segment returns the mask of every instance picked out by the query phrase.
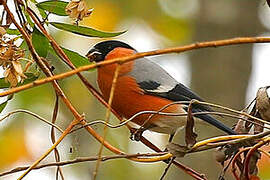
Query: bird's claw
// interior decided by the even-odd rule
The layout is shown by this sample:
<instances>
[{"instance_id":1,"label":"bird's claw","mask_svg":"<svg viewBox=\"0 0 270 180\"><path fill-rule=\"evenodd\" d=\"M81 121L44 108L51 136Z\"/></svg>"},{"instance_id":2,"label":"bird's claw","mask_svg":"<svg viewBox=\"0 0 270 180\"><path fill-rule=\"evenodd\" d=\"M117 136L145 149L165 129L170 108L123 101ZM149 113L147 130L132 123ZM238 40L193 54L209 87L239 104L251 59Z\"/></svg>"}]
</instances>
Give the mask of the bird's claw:
<instances>
[{"instance_id":1,"label":"bird's claw","mask_svg":"<svg viewBox=\"0 0 270 180\"><path fill-rule=\"evenodd\" d=\"M137 130L133 133L131 133L130 138L132 141L140 141L141 138L144 131L143 129L139 129Z\"/></svg>"}]
</instances>

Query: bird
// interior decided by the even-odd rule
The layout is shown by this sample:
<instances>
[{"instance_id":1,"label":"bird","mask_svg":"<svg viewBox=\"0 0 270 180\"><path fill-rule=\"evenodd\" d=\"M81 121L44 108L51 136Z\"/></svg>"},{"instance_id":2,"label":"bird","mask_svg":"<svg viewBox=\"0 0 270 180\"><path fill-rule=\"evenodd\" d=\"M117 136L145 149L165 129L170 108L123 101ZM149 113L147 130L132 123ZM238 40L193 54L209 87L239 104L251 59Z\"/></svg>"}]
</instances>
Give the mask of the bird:
<instances>
[{"instance_id":1,"label":"bird","mask_svg":"<svg viewBox=\"0 0 270 180\"><path fill-rule=\"evenodd\" d=\"M153 61L146 58L140 58L133 61L130 61L121 65L115 88L115 90L111 106L119 115L127 119L132 117L136 114L143 111L159 111L167 113L187 113L188 108L188 104L178 104L173 102L197 100L203 101L200 97L174 78L158 64ZM142 130L141 133L146 130L147 130L170 135L169 141L171 141L178 129L185 126L187 117L181 116L169 116L157 114L155 115L143 114L132 119L132 122L140 126ZM116 40L106 40L98 43L91 48L86 55L89 60L96 63L116 58L132 55L137 53L137 50L124 42ZM104 99L108 102L113 79L117 64L111 64L109 65L97 67L97 83ZM233 135L237 133L218 120L207 114L198 114L194 116L212 125L228 134ZM192 112L195 113L197 112L212 111L210 107L205 105L197 104L192 106Z\"/></svg>"}]
</instances>

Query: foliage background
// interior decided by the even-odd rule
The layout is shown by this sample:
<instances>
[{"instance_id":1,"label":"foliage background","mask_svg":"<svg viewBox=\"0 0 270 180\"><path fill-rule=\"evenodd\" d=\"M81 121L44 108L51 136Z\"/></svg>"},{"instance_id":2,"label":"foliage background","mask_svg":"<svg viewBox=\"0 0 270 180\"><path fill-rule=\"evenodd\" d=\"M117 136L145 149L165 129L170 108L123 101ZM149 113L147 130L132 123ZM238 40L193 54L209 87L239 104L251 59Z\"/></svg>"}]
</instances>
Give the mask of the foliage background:
<instances>
[{"instance_id":1,"label":"foliage background","mask_svg":"<svg viewBox=\"0 0 270 180\"><path fill-rule=\"evenodd\" d=\"M89 6L94 8L94 13L80 24L106 31L117 31L128 30L125 34L115 38L123 40L141 51L180 45L205 40L214 40L242 36L257 36L269 30L260 23L265 19L264 12L270 11L263 1L245 0L220 0L216 1L206 0L138 0L134 1L116 0L92 0L87 2ZM256 61L254 54L256 49L251 45L241 45L237 46L197 50L179 55L168 55L155 57L159 63L176 76L178 80L189 86L206 100L234 108L239 109L243 108L246 103L246 94L248 85L254 88L253 84L249 84L252 71ZM49 139L50 133L50 128L28 115L20 114L12 117L0 123L0 171L31 162L39 157L51 144ZM97 179L131 179L159 179L166 165L162 163L146 164L136 163L123 159L103 162ZM54 92L51 85L47 84L16 94L16 101L11 101L3 113L19 108L27 109L37 113L47 119L51 119L54 102ZM105 117L105 108L93 98L76 76L59 81L61 86L74 105L79 111L85 113L88 121ZM59 146L61 154L61 159L72 159L78 156L85 156L96 155L99 144L82 129L66 138ZM207 175L208 179L216 179L222 168L214 160L213 150L188 156L179 161ZM61 45L78 52L82 55L86 54L87 50L102 39L87 38L57 31L51 26L50 31ZM114 145L130 153L151 151L139 143L129 141L129 131L123 127L118 129L109 130L108 140ZM64 167L64 174L66 179L90 179L95 166L95 162L85 163ZM55 168L32 171L26 179L53 179L55 175ZM72 120L72 116L65 107L61 106L57 124L64 128ZM210 126L199 126L197 131L200 139L221 134ZM172 167L167 175L167 179L192 179L176 168ZM150 132L148 134L162 149L166 145L167 136ZM64 64L53 61L56 68L55 74L67 70ZM95 85L96 72L92 71L83 73ZM260 172L262 179L270 178L269 172L264 164ZM175 142L182 142L181 131L175 138ZM96 126L95 129L102 133L102 126ZM54 17L55 19L68 21L67 18ZM4 179L14 179L18 174L14 176L8 176ZM231 125L235 122L228 120L224 123ZM44 161L54 160L52 155ZM119 123L113 117L112 123ZM103 154L111 154L105 150ZM262 87L270 84L261 84ZM270 163L263 160L262 163ZM263 45L265 49L267 45Z\"/></svg>"}]
</instances>

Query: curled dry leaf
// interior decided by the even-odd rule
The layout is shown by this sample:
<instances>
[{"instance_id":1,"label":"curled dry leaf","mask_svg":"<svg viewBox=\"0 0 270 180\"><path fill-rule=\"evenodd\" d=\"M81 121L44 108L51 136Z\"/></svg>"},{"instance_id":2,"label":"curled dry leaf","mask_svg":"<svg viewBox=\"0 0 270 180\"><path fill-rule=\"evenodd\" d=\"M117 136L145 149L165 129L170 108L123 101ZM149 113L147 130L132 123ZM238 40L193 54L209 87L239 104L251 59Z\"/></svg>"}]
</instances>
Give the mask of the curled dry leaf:
<instances>
[{"instance_id":1,"label":"curled dry leaf","mask_svg":"<svg viewBox=\"0 0 270 180\"><path fill-rule=\"evenodd\" d=\"M185 140L186 144L188 147L192 147L196 142L197 135L194 131L194 119L192 113L192 102L191 102L188 108L188 112L187 121L185 128Z\"/></svg>"},{"instance_id":2,"label":"curled dry leaf","mask_svg":"<svg viewBox=\"0 0 270 180\"><path fill-rule=\"evenodd\" d=\"M67 14L68 14L70 18L77 20L75 21L79 21L81 20L85 17L91 16L89 15L92 13L93 9L88 9L85 1L83 0L72 0L72 1L67 4L69 5L67 5L65 10Z\"/></svg>"},{"instance_id":3,"label":"curled dry leaf","mask_svg":"<svg viewBox=\"0 0 270 180\"><path fill-rule=\"evenodd\" d=\"M253 175L257 175L258 174L258 170L257 163L258 161L261 157L261 153L257 151L255 151L252 155L250 160L249 163L249 174Z\"/></svg>"},{"instance_id":4,"label":"curled dry leaf","mask_svg":"<svg viewBox=\"0 0 270 180\"><path fill-rule=\"evenodd\" d=\"M26 77L23 72L22 66L20 60L20 59L24 57L24 50L21 49L14 45L14 39L2 40L5 39L1 37L0 40L0 66L2 66L5 71L4 74L5 80L9 82L11 86L11 87L15 87L18 83L23 82L23 81Z\"/></svg>"},{"instance_id":5,"label":"curled dry leaf","mask_svg":"<svg viewBox=\"0 0 270 180\"><path fill-rule=\"evenodd\" d=\"M256 100L256 108L261 116L264 120L270 121L270 101L268 92L270 89L270 87L262 87L257 91Z\"/></svg>"},{"instance_id":6,"label":"curled dry leaf","mask_svg":"<svg viewBox=\"0 0 270 180\"><path fill-rule=\"evenodd\" d=\"M18 84L19 81L20 83L21 79L16 73L14 70L14 68L10 67L12 68L8 68L4 73L5 80L9 82L13 88L15 86Z\"/></svg>"}]
</instances>

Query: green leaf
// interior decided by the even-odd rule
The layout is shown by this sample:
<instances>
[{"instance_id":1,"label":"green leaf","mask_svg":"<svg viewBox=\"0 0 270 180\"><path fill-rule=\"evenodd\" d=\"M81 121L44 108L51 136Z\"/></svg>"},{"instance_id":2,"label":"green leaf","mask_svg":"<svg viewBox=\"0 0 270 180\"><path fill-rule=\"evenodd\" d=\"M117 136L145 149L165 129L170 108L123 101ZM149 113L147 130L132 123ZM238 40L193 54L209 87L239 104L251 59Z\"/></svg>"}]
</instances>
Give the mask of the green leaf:
<instances>
[{"instance_id":1,"label":"green leaf","mask_svg":"<svg viewBox=\"0 0 270 180\"><path fill-rule=\"evenodd\" d=\"M18 84L20 85L24 85L32 82L38 79L39 75L39 72L38 74L34 73L23 73L28 77L23 81L25 82Z\"/></svg>"},{"instance_id":2,"label":"green leaf","mask_svg":"<svg viewBox=\"0 0 270 180\"><path fill-rule=\"evenodd\" d=\"M70 50L66 49L62 47L62 48L65 53L69 58L74 65L76 67L85 66L83 65L88 65L90 64L89 60L85 57L84 57L77 53Z\"/></svg>"},{"instance_id":3,"label":"green leaf","mask_svg":"<svg viewBox=\"0 0 270 180\"><path fill-rule=\"evenodd\" d=\"M6 29L7 34L14 35L20 35L20 33L18 29L13 29L7 28L9 29Z\"/></svg>"},{"instance_id":4,"label":"green leaf","mask_svg":"<svg viewBox=\"0 0 270 180\"><path fill-rule=\"evenodd\" d=\"M67 14L65 12L65 7L67 6L68 2L52 0L50 1L45 1L37 4L37 8L38 7L47 11L54 14L61 16L67 16Z\"/></svg>"},{"instance_id":5,"label":"green leaf","mask_svg":"<svg viewBox=\"0 0 270 180\"><path fill-rule=\"evenodd\" d=\"M46 58L48 51L49 46L49 42L47 38L36 28L34 27L32 38L32 42L35 48L35 49L40 56Z\"/></svg>"},{"instance_id":6,"label":"green leaf","mask_svg":"<svg viewBox=\"0 0 270 180\"><path fill-rule=\"evenodd\" d=\"M6 102L1 103L0 106L0 113L3 111L7 104L9 100L10 100L15 96L12 94L10 95L8 95L5 101Z\"/></svg>"},{"instance_id":7,"label":"green leaf","mask_svg":"<svg viewBox=\"0 0 270 180\"><path fill-rule=\"evenodd\" d=\"M24 74L28 77L24 80L24 82L19 84L19 86L22 85L27 84L34 81L38 78L39 75L35 75L34 73L26 73ZM6 79L4 78L0 78L0 89L7 88L11 87L10 86L10 84L4 80Z\"/></svg>"},{"instance_id":8,"label":"green leaf","mask_svg":"<svg viewBox=\"0 0 270 180\"><path fill-rule=\"evenodd\" d=\"M44 9L38 7L38 9L40 13L41 17L42 15L43 20L47 18L48 15L47 14ZM44 22L47 24L47 21Z\"/></svg>"},{"instance_id":9,"label":"green leaf","mask_svg":"<svg viewBox=\"0 0 270 180\"><path fill-rule=\"evenodd\" d=\"M59 29L71 32L77 34L86 36L91 37L101 37L99 38L114 37L120 35L126 32L127 31L112 33L108 32L104 32L97 30L96 30L92 28L82 26L78 26L69 24L54 22L50 22L50 24Z\"/></svg>"},{"instance_id":10,"label":"green leaf","mask_svg":"<svg viewBox=\"0 0 270 180\"><path fill-rule=\"evenodd\" d=\"M0 89L7 88L11 87L10 86L10 84L4 80L6 79L4 78L0 78Z\"/></svg>"},{"instance_id":11,"label":"green leaf","mask_svg":"<svg viewBox=\"0 0 270 180\"><path fill-rule=\"evenodd\" d=\"M0 114L6 106L8 101L7 99L6 101L0 104Z\"/></svg>"},{"instance_id":12,"label":"green leaf","mask_svg":"<svg viewBox=\"0 0 270 180\"><path fill-rule=\"evenodd\" d=\"M91 64L87 58L75 52L65 48L61 47L64 52L69 58L74 66L77 67L78 67ZM49 54L51 53L52 56L48 57L50 56L46 57L48 58L52 61L60 60L61 61L59 57L57 55L52 47L50 47Z\"/></svg>"}]
</instances>

